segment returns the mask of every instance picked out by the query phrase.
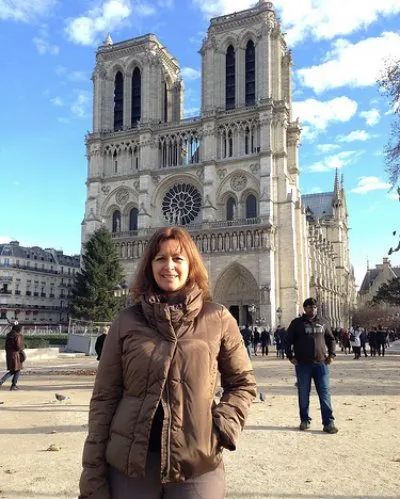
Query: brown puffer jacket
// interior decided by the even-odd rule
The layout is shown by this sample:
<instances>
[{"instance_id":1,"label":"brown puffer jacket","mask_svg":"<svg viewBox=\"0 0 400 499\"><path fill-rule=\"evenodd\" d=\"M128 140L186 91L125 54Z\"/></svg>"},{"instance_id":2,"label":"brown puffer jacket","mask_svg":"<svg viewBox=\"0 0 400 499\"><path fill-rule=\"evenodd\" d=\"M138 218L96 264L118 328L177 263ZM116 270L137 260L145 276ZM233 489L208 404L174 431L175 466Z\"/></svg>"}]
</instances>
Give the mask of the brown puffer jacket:
<instances>
[{"instance_id":1,"label":"brown puffer jacket","mask_svg":"<svg viewBox=\"0 0 400 499\"><path fill-rule=\"evenodd\" d=\"M256 394L256 387L251 365L235 320L224 306L204 301L199 290L193 290L181 306L171 306L152 297L122 312L113 323L107 336L99 365L90 407L89 432L83 451L83 470L80 482L80 499L111 499L107 476L109 464L128 476L144 478L150 431L154 415L160 401L165 412L161 440L161 482L178 482L216 468L222 459L222 447L235 450L238 437L244 425L250 405ZM223 395L218 406L214 401L218 372L220 370Z\"/></svg>"}]
</instances>

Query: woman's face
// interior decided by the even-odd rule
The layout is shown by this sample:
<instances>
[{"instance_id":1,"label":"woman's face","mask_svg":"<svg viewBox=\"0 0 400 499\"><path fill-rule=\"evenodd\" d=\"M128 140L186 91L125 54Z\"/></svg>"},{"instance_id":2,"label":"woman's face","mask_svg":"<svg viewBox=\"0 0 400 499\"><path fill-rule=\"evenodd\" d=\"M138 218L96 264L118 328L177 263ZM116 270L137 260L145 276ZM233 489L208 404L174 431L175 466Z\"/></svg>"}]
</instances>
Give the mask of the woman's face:
<instances>
[{"instance_id":1,"label":"woman's face","mask_svg":"<svg viewBox=\"0 0 400 499\"><path fill-rule=\"evenodd\" d=\"M152 270L154 278L159 288L167 293L176 291L184 287L187 281L189 272L189 263L188 256L185 251L181 249L178 241L171 239L169 239L161 243L159 250L153 259L152 264Z\"/></svg>"}]
</instances>

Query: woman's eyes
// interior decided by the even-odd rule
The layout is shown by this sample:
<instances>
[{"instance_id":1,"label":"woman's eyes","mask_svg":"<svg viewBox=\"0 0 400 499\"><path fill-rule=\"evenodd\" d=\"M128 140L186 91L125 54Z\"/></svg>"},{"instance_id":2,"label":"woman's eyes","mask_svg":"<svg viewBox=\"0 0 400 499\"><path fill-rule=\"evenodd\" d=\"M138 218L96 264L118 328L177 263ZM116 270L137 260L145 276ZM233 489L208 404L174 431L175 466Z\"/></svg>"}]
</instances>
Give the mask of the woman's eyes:
<instances>
[{"instance_id":1,"label":"woman's eyes","mask_svg":"<svg viewBox=\"0 0 400 499\"><path fill-rule=\"evenodd\" d=\"M162 256L155 258L155 261L164 261L169 259L169 258ZM184 261L184 258L179 256L175 256L177 257L172 257L173 260L176 261L180 262Z\"/></svg>"}]
</instances>

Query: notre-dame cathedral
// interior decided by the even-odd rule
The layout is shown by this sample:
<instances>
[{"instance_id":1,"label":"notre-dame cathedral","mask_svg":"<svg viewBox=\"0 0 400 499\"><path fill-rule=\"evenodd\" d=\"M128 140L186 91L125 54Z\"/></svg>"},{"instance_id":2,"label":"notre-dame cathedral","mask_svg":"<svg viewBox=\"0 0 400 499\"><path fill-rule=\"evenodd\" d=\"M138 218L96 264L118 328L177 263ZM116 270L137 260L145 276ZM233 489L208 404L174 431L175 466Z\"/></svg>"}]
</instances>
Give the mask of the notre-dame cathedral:
<instances>
[{"instance_id":1,"label":"notre-dame cathedral","mask_svg":"<svg viewBox=\"0 0 400 499\"><path fill-rule=\"evenodd\" d=\"M253 8L211 19L207 35L200 50L202 61L202 83L200 116L183 119L184 88L178 62L152 33L115 44L109 35L98 51L92 79L94 86L93 131L86 136L88 162L87 195L85 214L82 224L82 243L101 225L106 225L112 233L118 254L125 271L126 282L130 283L149 236L155 228L167 225L183 225L190 231L208 268L214 300L226 305L241 324L259 321L274 328L279 322L285 326L302 311L302 302L308 295L319 299L321 313L335 327L348 325L350 309L355 299L354 277L349 259L348 220L343 179L332 178L332 192L302 196L299 189L299 168L298 149L301 130L299 121L292 114L291 75L292 60L272 4L261 0Z\"/></svg>"}]
</instances>

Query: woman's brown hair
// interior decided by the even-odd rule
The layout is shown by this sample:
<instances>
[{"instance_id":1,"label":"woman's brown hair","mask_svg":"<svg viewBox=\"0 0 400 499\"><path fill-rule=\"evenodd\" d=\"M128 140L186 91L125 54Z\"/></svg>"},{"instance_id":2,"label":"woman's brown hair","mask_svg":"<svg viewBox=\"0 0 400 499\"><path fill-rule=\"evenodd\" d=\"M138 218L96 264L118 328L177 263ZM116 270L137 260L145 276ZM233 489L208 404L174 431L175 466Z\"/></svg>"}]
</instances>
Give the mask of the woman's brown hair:
<instances>
[{"instance_id":1,"label":"woman's brown hair","mask_svg":"<svg viewBox=\"0 0 400 499\"><path fill-rule=\"evenodd\" d=\"M155 292L159 291L158 287L154 278L152 268L152 261L159 251L162 243L167 240L174 240L178 242L181 250L185 251L188 256L189 266L189 273L186 285L189 287L196 283L202 292L204 300L210 300L211 297L209 289L208 274L200 254L192 238L187 230L180 227L166 227L158 230L154 233L148 242L138 268L136 277L133 283L132 290L134 301L138 303L140 296L151 292Z\"/></svg>"}]
</instances>

